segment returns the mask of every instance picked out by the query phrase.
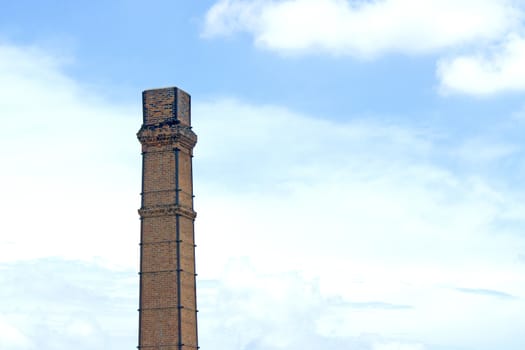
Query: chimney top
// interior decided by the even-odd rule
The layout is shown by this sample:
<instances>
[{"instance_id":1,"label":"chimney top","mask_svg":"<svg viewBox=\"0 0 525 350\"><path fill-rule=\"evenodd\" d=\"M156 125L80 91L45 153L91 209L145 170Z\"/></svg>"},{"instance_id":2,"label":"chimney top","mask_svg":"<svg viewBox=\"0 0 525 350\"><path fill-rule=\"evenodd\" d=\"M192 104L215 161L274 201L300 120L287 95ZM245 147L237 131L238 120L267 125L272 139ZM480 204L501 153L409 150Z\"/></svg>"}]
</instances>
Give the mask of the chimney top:
<instances>
[{"instance_id":1,"label":"chimney top","mask_svg":"<svg viewBox=\"0 0 525 350\"><path fill-rule=\"evenodd\" d=\"M152 89L143 91L143 121L144 125L154 125L166 122L172 122L179 123L182 125L191 126L191 96L183 90L176 87L170 87L166 88Z\"/></svg>"}]
</instances>

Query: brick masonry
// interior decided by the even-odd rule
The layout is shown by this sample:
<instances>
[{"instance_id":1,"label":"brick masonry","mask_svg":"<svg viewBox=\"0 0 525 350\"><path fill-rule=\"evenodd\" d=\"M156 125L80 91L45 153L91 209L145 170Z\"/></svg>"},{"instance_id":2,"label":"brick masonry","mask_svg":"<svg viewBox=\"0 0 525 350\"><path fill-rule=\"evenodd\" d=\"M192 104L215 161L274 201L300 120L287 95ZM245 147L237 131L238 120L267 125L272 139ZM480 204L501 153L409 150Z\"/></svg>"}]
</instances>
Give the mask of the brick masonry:
<instances>
[{"instance_id":1,"label":"brick masonry","mask_svg":"<svg viewBox=\"0 0 525 350\"><path fill-rule=\"evenodd\" d=\"M143 91L143 124L137 135L142 145L143 166L142 183L142 201L139 213L141 220L140 295L139 322L139 349L166 350L198 349L195 267L194 221L196 214L193 209L192 154L197 138L191 129L191 96L179 88L167 88Z\"/></svg>"}]
</instances>

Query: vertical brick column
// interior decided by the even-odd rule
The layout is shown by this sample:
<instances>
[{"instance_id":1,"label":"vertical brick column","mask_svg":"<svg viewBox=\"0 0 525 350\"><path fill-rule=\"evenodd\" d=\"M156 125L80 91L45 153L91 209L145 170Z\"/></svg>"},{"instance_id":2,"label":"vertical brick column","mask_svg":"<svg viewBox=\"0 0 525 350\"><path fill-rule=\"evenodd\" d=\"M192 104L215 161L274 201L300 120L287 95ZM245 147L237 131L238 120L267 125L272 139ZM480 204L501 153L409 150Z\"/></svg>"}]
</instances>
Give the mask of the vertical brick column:
<instances>
[{"instance_id":1,"label":"vertical brick column","mask_svg":"<svg viewBox=\"0 0 525 350\"><path fill-rule=\"evenodd\" d=\"M194 221L196 214L193 209L192 162L192 151L198 139L191 129L191 116L190 95L176 87L143 91L143 124L137 135L142 145L143 164L142 193L142 201L139 213L141 220L140 295L139 324L139 349L166 350L198 349L197 329L195 269Z\"/></svg>"}]
</instances>

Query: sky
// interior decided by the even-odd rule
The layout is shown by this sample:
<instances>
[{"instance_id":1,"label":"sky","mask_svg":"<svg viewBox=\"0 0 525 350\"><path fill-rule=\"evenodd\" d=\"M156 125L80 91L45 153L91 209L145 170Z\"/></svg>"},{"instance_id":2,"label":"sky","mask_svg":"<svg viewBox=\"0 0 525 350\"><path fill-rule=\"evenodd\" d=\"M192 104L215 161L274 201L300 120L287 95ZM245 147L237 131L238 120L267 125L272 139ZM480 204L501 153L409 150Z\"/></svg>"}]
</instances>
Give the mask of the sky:
<instances>
[{"instance_id":1,"label":"sky","mask_svg":"<svg viewBox=\"0 0 525 350\"><path fill-rule=\"evenodd\" d=\"M2 226L0 237L0 346L1 350L130 349L137 347L140 178L141 154L136 134L142 121L141 91L174 85L192 94L192 123L199 140L194 153L199 339L201 349L256 350L494 350L521 350L525 348L525 114L525 1L517 0L211 0L188 1L80 0L0 0L0 175Z\"/></svg>"}]
</instances>

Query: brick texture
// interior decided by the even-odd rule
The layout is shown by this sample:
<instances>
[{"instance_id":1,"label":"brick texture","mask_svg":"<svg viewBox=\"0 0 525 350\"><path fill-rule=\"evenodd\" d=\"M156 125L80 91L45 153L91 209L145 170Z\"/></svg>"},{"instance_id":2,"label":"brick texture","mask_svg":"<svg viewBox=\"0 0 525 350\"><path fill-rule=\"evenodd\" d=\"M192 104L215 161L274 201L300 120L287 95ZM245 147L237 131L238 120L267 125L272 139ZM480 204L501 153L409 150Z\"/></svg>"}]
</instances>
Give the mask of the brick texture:
<instances>
[{"instance_id":1,"label":"brick texture","mask_svg":"<svg viewBox=\"0 0 525 350\"><path fill-rule=\"evenodd\" d=\"M142 145L143 165L142 200L140 211L141 225L140 293L139 326L139 349L166 350L181 350L198 348L195 266L194 220L196 215L193 208L192 154L197 138L191 129L191 97L186 93L176 87L143 91L143 124L137 135Z\"/></svg>"}]
</instances>

